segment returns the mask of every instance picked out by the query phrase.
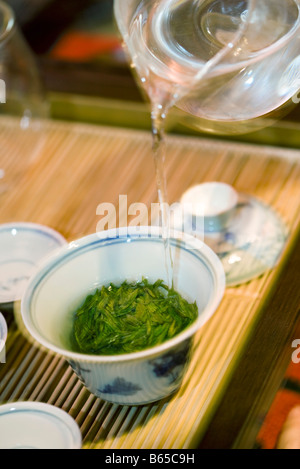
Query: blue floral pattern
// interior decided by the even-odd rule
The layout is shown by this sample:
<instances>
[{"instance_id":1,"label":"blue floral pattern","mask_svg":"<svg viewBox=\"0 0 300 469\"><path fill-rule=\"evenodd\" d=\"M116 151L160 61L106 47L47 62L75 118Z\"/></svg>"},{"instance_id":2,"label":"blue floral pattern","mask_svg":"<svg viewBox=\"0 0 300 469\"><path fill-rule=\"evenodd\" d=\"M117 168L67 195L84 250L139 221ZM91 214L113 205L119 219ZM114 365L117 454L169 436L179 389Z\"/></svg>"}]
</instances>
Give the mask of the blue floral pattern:
<instances>
[{"instance_id":1,"label":"blue floral pattern","mask_svg":"<svg viewBox=\"0 0 300 469\"><path fill-rule=\"evenodd\" d=\"M97 396L111 402L127 405L140 405L160 399L167 394L174 392L180 384L189 361L193 342L192 337L161 356L159 355L152 359L144 360L129 367L125 378L118 373L113 367L108 367L104 374L97 374L97 367L90 363L83 363L72 360L68 360L70 365L82 383L93 393ZM155 395L157 399L153 398L149 399L149 395Z\"/></svg>"},{"instance_id":2,"label":"blue floral pattern","mask_svg":"<svg viewBox=\"0 0 300 469\"><path fill-rule=\"evenodd\" d=\"M136 394L137 392L142 391L142 388L136 384L133 383L125 380L126 379L118 377L110 384L105 385L103 389L98 389L98 392L102 394L115 394L123 396L131 396Z\"/></svg>"},{"instance_id":3,"label":"blue floral pattern","mask_svg":"<svg viewBox=\"0 0 300 469\"><path fill-rule=\"evenodd\" d=\"M170 385L181 379L185 367L189 361L189 359L191 348L191 341L187 340L181 347L167 353L161 357L153 360L150 362L153 368L153 372L157 378L168 378Z\"/></svg>"},{"instance_id":4,"label":"blue floral pattern","mask_svg":"<svg viewBox=\"0 0 300 469\"><path fill-rule=\"evenodd\" d=\"M87 384L84 375L85 373L88 374L92 372L88 369L85 369L75 362L70 360L69 363L71 367L77 375L83 384L85 385Z\"/></svg>"}]
</instances>

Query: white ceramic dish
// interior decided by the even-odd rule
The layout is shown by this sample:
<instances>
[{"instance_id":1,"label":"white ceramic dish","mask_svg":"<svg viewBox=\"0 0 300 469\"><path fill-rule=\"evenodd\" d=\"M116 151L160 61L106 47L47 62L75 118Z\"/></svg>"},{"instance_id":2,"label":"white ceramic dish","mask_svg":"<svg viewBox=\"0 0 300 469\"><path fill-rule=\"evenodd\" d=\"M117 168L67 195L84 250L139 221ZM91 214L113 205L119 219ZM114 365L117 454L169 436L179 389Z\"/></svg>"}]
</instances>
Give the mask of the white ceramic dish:
<instances>
[{"instance_id":1,"label":"white ceramic dish","mask_svg":"<svg viewBox=\"0 0 300 469\"><path fill-rule=\"evenodd\" d=\"M79 427L72 417L62 410L58 408L48 404L33 402L18 402L7 404L0 406L0 449L80 449L82 445L82 439Z\"/></svg>"},{"instance_id":2,"label":"white ceramic dish","mask_svg":"<svg viewBox=\"0 0 300 469\"><path fill-rule=\"evenodd\" d=\"M114 230L92 235L72 243L50 259L31 280L25 293L21 305L22 320L30 335L43 347L66 358L80 379L91 392L102 399L119 404L138 405L156 401L175 392L181 384L190 356L192 341L195 334L213 315L222 299L225 288L225 274L221 263L217 256L199 240L182 234L170 240L174 264L174 288L192 302L196 301L199 309L199 317L191 326L176 337L158 346L140 352L115 356L100 356L86 355L73 352L69 340L73 322L73 314L87 296L99 287L111 283L119 284L125 281L137 281L145 277L153 282L159 279L167 281L167 274L165 262L165 246L159 229L144 227Z\"/></svg>"},{"instance_id":3,"label":"white ceramic dish","mask_svg":"<svg viewBox=\"0 0 300 469\"><path fill-rule=\"evenodd\" d=\"M29 279L37 268L40 261L56 249L68 243L61 235L54 230L38 224L28 223L12 223L0 225L0 303L8 303L20 300L23 292Z\"/></svg>"}]
</instances>

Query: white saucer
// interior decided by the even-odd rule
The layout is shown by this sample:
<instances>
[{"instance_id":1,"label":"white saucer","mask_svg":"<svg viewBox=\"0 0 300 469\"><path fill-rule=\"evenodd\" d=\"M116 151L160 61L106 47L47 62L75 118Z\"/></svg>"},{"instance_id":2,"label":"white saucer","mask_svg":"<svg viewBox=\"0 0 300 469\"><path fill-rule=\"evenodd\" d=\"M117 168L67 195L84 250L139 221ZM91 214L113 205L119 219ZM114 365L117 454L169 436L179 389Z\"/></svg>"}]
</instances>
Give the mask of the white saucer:
<instances>
[{"instance_id":1,"label":"white saucer","mask_svg":"<svg viewBox=\"0 0 300 469\"><path fill-rule=\"evenodd\" d=\"M46 256L68 242L58 233L52 229L41 225L30 223L13 223L9 224L0 225L0 303L8 303L20 300L30 277L35 271L40 261Z\"/></svg>"},{"instance_id":2,"label":"white saucer","mask_svg":"<svg viewBox=\"0 0 300 469\"><path fill-rule=\"evenodd\" d=\"M72 417L61 409L48 404L32 402L17 402L0 406L0 449L80 449L82 445L82 439L79 427Z\"/></svg>"},{"instance_id":3,"label":"white saucer","mask_svg":"<svg viewBox=\"0 0 300 469\"><path fill-rule=\"evenodd\" d=\"M270 207L253 197L241 194L239 194L239 201L234 214L228 226L222 231L210 233L203 230L197 232L188 220L185 220L184 227L176 225L176 213L174 217L174 227L185 231L199 238L207 244L219 257L223 264L226 276L227 286L235 286L249 281L260 276L269 270L275 267L283 250L287 240L288 230L276 212Z\"/></svg>"}]
</instances>

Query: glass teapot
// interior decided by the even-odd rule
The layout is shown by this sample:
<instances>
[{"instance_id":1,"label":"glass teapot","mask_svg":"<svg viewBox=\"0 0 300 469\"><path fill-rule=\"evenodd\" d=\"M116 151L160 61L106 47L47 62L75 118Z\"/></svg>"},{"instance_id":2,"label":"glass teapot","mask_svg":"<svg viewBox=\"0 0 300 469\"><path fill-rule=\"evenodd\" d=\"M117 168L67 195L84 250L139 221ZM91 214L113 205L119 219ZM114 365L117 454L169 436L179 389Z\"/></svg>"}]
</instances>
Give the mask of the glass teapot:
<instances>
[{"instance_id":1,"label":"glass teapot","mask_svg":"<svg viewBox=\"0 0 300 469\"><path fill-rule=\"evenodd\" d=\"M154 110L161 109L165 113L176 106L185 122L201 129L235 132L239 124L265 116L284 106L292 100L299 102L297 93L300 88L300 0L134 0L115 0L114 5L116 19L139 84L149 97Z\"/></svg>"}]
</instances>

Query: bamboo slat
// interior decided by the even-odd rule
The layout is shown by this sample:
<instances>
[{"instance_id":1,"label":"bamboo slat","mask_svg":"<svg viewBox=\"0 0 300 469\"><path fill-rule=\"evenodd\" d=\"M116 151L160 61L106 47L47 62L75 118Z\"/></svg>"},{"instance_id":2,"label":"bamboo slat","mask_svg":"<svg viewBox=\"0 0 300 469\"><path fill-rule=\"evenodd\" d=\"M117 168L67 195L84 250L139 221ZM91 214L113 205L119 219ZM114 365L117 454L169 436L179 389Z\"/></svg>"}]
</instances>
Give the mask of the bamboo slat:
<instances>
[{"instance_id":1,"label":"bamboo slat","mask_svg":"<svg viewBox=\"0 0 300 469\"><path fill-rule=\"evenodd\" d=\"M65 361L59 357L49 355L35 347L22 335L14 321L10 321L5 364L0 364L0 403L22 400L31 400L51 403L65 410L77 420L83 436L83 447L92 449L117 448L180 449L197 447L229 380L237 359L260 314L262 306L280 272L282 263L299 229L300 171L300 151L224 142L200 138L169 136L167 144L166 172L170 204L177 201L185 190L192 185L206 181L218 180L232 184L238 191L256 196L276 210L288 227L289 235L286 247L277 266L260 277L238 287L227 288L223 302L216 313L197 336L195 354L181 389L172 398L148 406L136 407L117 406L100 400L86 391ZM0 222L26 221L45 224L59 231L70 241L96 231L98 221L97 208L100 203L110 202L119 207L119 195L128 195L128 205L134 202L144 202L149 208L157 199L154 165L152 158L151 137L148 132L61 122L44 122L41 142L37 142L32 135L19 138L13 122L7 120L1 127L0 138L14 138L13 149L0 164L11 164L24 156L30 147L34 156L28 166L23 167L14 185L1 196Z\"/></svg>"}]
</instances>

